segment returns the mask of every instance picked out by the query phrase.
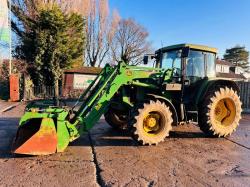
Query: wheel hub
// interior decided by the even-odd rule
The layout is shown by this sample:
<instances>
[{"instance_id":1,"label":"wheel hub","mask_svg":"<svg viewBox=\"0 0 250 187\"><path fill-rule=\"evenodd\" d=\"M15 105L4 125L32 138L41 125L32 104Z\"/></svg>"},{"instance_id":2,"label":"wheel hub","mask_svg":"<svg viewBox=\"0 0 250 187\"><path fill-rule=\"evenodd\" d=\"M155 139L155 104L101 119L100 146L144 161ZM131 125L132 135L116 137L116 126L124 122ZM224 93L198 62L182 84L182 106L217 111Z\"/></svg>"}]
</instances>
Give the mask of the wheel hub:
<instances>
[{"instance_id":1,"label":"wheel hub","mask_svg":"<svg viewBox=\"0 0 250 187\"><path fill-rule=\"evenodd\" d=\"M228 126L232 124L235 118L236 114L236 107L232 99L228 98L223 98L225 99L221 99L216 106L214 112L216 121L222 125L223 126Z\"/></svg>"},{"instance_id":2,"label":"wheel hub","mask_svg":"<svg viewBox=\"0 0 250 187\"><path fill-rule=\"evenodd\" d=\"M147 115L144 119L143 123L143 127L145 132L152 135L156 135L158 132L161 126L160 117L160 115L158 114L151 114Z\"/></svg>"},{"instance_id":3,"label":"wheel hub","mask_svg":"<svg viewBox=\"0 0 250 187\"><path fill-rule=\"evenodd\" d=\"M147 119L147 126L151 128L157 125L157 120L153 117L151 117Z\"/></svg>"}]
</instances>

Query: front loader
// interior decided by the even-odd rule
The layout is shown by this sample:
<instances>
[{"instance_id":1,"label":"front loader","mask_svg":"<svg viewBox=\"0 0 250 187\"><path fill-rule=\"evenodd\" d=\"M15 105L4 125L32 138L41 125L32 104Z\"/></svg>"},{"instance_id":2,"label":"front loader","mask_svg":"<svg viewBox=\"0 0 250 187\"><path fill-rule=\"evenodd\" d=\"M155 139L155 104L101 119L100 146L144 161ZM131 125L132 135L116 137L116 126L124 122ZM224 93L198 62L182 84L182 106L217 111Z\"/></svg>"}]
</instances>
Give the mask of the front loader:
<instances>
[{"instance_id":1,"label":"front loader","mask_svg":"<svg viewBox=\"0 0 250 187\"><path fill-rule=\"evenodd\" d=\"M154 56L156 66L152 68L148 67L129 66L122 62L113 67L106 65L101 72L81 96L78 101L83 103L77 111L75 108L41 105L26 106L26 111L20 121L18 130L12 148L13 152L17 154L38 155L45 155L64 151L67 147L69 143L75 140L92 128L103 115L108 123L113 127L120 130L129 130L134 140L143 145L155 145L162 141L168 136L173 126L183 123L193 121L198 123L202 131L208 135L217 137L230 135L237 128L241 115L241 103L238 95L239 91L237 85L233 81L217 78L216 79L215 70L216 49L198 45L186 44L180 44L159 49ZM146 56L143 63L147 63L148 58Z\"/></svg>"}]
</instances>

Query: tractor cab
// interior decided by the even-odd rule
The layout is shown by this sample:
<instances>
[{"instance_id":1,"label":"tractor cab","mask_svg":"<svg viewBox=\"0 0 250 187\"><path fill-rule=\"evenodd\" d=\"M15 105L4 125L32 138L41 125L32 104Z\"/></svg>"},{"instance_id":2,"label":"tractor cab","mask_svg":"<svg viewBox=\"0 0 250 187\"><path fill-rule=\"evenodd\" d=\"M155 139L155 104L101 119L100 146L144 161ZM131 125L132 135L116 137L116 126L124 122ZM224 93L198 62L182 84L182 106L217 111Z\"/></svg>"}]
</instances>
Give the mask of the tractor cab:
<instances>
[{"instance_id":1,"label":"tractor cab","mask_svg":"<svg viewBox=\"0 0 250 187\"><path fill-rule=\"evenodd\" d=\"M216 76L215 71L215 64L217 49L209 47L199 45L185 44L176 45L170 46L157 50L155 55L157 63L156 62L156 66L164 69L172 69L173 71L172 75L173 81L178 81L183 77L185 80L185 84L192 84L202 79L207 78L213 78ZM179 77L180 79L175 79Z\"/></svg>"},{"instance_id":2,"label":"tractor cab","mask_svg":"<svg viewBox=\"0 0 250 187\"><path fill-rule=\"evenodd\" d=\"M162 48L157 51L155 56L156 60L156 66L166 70L164 71L172 71L170 77L164 77L163 85L162 85L166 92L170 97L178 110L180 115L183 119L181 120L192 120L197 121L198 116L196 101L197 94L199 94L200 89L206 80L216 77L215 64L217 49L205 46L189 44L180 44ZM189 117L188 114L192 114Z\"/></svg>"}]
</instances>

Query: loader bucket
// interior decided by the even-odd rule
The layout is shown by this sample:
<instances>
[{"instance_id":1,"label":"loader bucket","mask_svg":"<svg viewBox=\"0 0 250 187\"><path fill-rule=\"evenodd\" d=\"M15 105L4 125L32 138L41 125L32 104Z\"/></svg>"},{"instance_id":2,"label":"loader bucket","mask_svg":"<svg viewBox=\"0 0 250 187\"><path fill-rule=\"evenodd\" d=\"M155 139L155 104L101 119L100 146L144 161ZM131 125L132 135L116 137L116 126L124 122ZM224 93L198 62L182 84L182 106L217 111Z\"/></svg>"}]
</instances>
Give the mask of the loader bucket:
<instances>
[{"instance_id":1,"label":"loader bucket","mask_svg":"<svg viewBox=\"0 0 250 187\"><path fill-rule=\"evenodd\" d=\"M19 126L16 136L14 140L12 148L12 152L16 154L37 155L46 155L55 153L57 149L57 134L55 125L53 119L49 118L33 118L28 120L23 124Z\"/></svg>"}]
</instances>

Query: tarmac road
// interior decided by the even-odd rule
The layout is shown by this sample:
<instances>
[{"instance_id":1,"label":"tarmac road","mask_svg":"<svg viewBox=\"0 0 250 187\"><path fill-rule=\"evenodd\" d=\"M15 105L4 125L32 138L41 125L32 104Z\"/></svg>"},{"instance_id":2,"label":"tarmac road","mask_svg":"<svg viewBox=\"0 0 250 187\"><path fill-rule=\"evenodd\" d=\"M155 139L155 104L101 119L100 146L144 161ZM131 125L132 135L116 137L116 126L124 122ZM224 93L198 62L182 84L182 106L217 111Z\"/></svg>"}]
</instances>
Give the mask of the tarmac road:
<instances>
[{"instance_id":1,"label":"tarmac road","mask_svg":"<svg viewBox=\"0 0 250 187\"><path fill-rule=\"evenodd\" d=\"M233 134L230 138L206 138L196 125L185 125L177 127L164 142L156 146L139 146L129 137L127 133L120 133L113 130L108 126L104 120L100 120L96 126L87 134L69 146L65 152L48 156L28 157L15 157L10 154L10 146L16 131L19 118L22 114L25 105L21 104L15 108L0 115L0 186L238 186L250 186L250 115L244 115L237 132Z\"/></svg>"}]
</instances>

